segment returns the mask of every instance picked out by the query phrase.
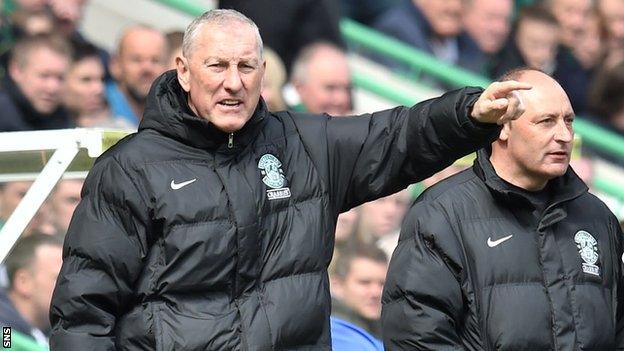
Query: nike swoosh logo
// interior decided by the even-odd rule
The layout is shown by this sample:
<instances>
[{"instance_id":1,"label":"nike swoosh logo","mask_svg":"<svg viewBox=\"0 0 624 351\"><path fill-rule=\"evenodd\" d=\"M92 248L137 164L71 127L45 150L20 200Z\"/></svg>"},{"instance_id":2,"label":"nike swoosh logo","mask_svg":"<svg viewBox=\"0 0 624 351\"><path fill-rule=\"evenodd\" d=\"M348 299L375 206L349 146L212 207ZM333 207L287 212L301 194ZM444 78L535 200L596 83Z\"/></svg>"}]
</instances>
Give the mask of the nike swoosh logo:
<instances>
[{"instance_id":1,"label":"nike swoosh logo","mask_svg":"<svg viewBox=\"0 0 624 351\"><path fill-rule=\"evenodd\" d=\"M179 183L175 183L175 182L173 179L170 184L171 189L176 190L180 189L196 181L198 179L196 178L193 179Z\"/></svg>"},{"instance_id":2,"label":"nike swoosh logo","mask_svg":"<svg viewBox=\"0 0 624 351\"><path fill-rule=\"evenodd\" d=\"M510 235L493 241L491 238L490 236L487 241L487 245L490 247L494 247L510 239L514 235Z\"/></svg>"}]
</instances>

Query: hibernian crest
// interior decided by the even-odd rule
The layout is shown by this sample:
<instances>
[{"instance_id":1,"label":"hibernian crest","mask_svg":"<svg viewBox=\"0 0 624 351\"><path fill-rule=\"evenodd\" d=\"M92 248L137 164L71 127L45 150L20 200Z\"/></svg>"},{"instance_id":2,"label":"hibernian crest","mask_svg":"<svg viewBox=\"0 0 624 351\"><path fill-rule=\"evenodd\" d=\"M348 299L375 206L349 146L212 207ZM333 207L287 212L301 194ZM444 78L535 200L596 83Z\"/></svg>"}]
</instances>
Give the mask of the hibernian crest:
<instances>
[{"instance_id":1,"label":"hibernian crest","mask_svg":"<svg viewBox=\"0 0 624 351\"><path fill-rule=\"evenodd\" d=\"M269 200L287 198L291 196L290 190L287 186L287 182L282 169L282 164L278 158L270 154L265 154L260 159L258 163L258 167L260 170L263 177L262 180L267 187L272 188L267 190L267 196Z\"/></svg>"},{"instance_id":2,"label":"hibernian crest","mask_svg":"<svg viewBox=\"0 0 624 351\"><path fill-rule=\"evenodd\" d=\"M600 267L596 264L599 259L599 253L596 239L592 235L586 231L580 230L575 234L574 239L580 255L584 262L582 265L583 272L595 275L600 277Z\"/></svg>"}]
</instances>

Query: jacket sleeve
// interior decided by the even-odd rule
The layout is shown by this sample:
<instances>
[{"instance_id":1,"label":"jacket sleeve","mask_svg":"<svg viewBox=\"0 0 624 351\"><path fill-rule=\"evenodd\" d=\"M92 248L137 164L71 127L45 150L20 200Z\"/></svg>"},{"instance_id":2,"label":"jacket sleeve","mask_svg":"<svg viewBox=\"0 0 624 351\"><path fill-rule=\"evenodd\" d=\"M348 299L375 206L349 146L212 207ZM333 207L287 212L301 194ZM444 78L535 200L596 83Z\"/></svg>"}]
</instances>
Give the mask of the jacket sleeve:
<instances>
[{"instance_id":1,"label":"jacket sleeve","mask_svg":"<svg viewBox=\"0 0 624 351\"><path fill-rule=\"evenodd\" d=\"M142 260L146 252L146 227L148 213L145 202L129 176L114 158L110 157L97 162L88 177L83 188L82 199L75 212L66 237L63 250L63 263L52 298L50 314L52 329L50 340L51 350L115 350L115 330L117 319L123 314L133 295L133 287L142 268Z\"/></svg>"},{"instance_id":2,"label":"jacket sleeve","mask_svg":"<svg viewBox=\"0 0 624 351\"><path fill-rule=\"evenodd\" d=\"M444 237L444 241L454 236L440 211L426 205L416 204L406 218L400 240L391 260L382 298L382 322L384 346L386 350L463 350L457 330L462 323L464 306L459 274L459 263L441 250L437 243L436 237ZM426 217L427 225L431 229L419 228L418 220Z\"/></svg>"},{"instance_id":3,"label":"jacket sleeve","mask_svg":"<svg viewBox=\"0 0 624 351\"><path fill-rule=\"evenodd\" d=\"M494 124L481 124L469 117L472 106L483 90L476 88L466 88L447 93L442 96L419 103L410 108L401 107L355 117L321 118L317 116L302 116L296 119L301 134L319 168L328 180L333 207L342 212L363 203L398 191L447 167L460 157L492 142L498 135L500 127ZM324 144L319 135L327 135Z\"/></svg>"}]
</instances>

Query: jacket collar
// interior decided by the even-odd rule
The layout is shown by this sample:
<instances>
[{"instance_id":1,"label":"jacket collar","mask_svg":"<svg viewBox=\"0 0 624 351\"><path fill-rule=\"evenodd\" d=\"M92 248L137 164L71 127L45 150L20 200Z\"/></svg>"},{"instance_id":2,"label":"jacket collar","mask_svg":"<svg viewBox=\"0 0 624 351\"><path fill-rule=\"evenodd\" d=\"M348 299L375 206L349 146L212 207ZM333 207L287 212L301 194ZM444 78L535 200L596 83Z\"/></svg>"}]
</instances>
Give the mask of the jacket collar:
<instances>
[{"instance_id":1,"label":"jacket collar","mask_svg":"<svg viewBox=\"0 0 624 351\"><path fill-rule=\"evenodd\" d=\"M489 159L491 154L491 147L481 149L477 153L477 158L473 165L473 170L495 196L503 201L517 203L519 200L526 205L530 205L530 202L523 193L514 188L501 178L496 173ZM549 206L556 205L577 198L589 190L585 184L569 166L565 174L549 181L548 185L552 190L552 197L549 202Z\"/></svg>"},{"instance_id":2,"label":"jacket collar","mask_svg":"<svg viewBox=\"0 0 624 351\"><path fill-rule=\"evenodd\" d=\"M227 147L230 134L217 129L213 124L197 116L188 105L188 95L178 83L176 70L171 70L163 74L154 82L148 95L144 117L139 126L139 130L152 129L179 141L198 148L215 150ZM235 149L246 146L254 140L266 119L268 111L265 103L261 97L251 118L242 129L233 133L232 137Z\"/></svg>"}]
</instances>

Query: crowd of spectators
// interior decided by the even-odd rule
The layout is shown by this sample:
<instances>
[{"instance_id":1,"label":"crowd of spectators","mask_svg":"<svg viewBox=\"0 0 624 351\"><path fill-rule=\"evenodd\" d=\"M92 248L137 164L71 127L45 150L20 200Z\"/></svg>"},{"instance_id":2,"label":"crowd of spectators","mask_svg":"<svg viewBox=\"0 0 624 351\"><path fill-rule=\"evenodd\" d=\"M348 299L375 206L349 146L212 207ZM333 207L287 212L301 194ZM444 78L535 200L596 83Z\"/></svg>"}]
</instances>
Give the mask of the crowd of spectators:
<instances>
[{"instance_id":1,"label":"crowd of spectators","mask_svg":"<svg viewBox=\"0 0 624 351\"><path fill-rule=\"evenodd\" d=\"M353 79L348 62L348 49L340 34L338 21L342 13L433 56L438 60L493 78L514 67L528 66L540 69L556 77L570 97L576 113L587 117L620 135L624 133L624 0L562 0L522 1L523 6L512 0L371 0L364 1L268 0L264 1L220 0L218 6L240 10L258 24L264 41L267 67L262 94L270 110L296 109L345 117L353 112ZM166 33L140 23L126 28L110 54L90 41L78 32L86 0L5 0L0 18L0 132L85 127L108 127L132 130L138 128L151 84L160 74L175 67L182 50L183 27ZM344 213L338 219L334 260L330 270L335 314L331 324L347 322L369 334L373 340L380 337L381 292L389 259L397 242L402 219L412 198L412 191L406 190ZM5 290L0 291L0 323L10 324L43 344L49 325L41 315L48 307L51 291L44 280L55 278L60 266L60 244L79 200L82 180L62 180L28 226L6 262ZM6 221L30 186L31 181L0 183L0 227ZM397 62L364 53L396 72L442 89L449 88L432 77L419 76ZM289 83L299 95L300 106L288 106L282 90ZM427 185L462 169L454 166L429 179ZM270 13L280 8L280 17ZM45 279L37 276L37 272L47 274Z\"/></svg>"}]
</instances>

